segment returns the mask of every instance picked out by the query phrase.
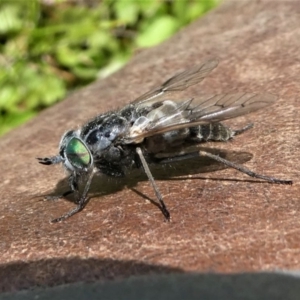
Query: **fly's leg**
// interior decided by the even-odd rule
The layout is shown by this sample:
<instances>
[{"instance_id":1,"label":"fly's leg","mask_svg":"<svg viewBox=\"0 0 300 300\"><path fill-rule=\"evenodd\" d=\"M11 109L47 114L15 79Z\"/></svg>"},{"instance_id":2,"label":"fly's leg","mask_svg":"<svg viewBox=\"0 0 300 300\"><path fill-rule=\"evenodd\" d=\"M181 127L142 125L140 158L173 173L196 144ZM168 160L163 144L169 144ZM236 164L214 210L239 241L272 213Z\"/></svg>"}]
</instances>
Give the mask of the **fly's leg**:
<instances>
[{"instance_id":1,"label":"fly's leg","mask_svg":"<svg viewBox=\"0 0 300 300\"><path fill-rule=\"evenodd\" d=\"M221 157L217 155L215 155L206 151L200 150L202 151L184 154L176 157L168 158L163 159L158 162L163 164L176 162L184 160L189 159L195 158L200 156L209 158L219 162L222 163L227 166L235 169L251 177L262 179L268 182L278 184L286 184L290 185L294 182L290 180L283 180L268 176L258 174L250 170L242 165L235 163L232 162Z\"/></svg>"},{"instance_id":2,"label":"fly's leg","mask_svg":"<svg viewBox=\"0 0 300 300\"><path fill-rule=\"evenodd\" d=\"M71 189L63 193L62 195L48 196L45 197L46 200L54 201L67 196L71 194L76 191L77 182L76 181L73 175L71 175L69 179L69 185ZM37 158L38 162L41 164L45 165L49 165L58 164L62 162L62 159L60 155L57 155L57 156L41 158ZM78 186L77 189L78 191Z\"/></svg>"},{"instance_id":3,"label":"fly's leg","mask_svg":"<svg viewBox=\"0 0 300 300\"><path fill-rule=\"evenodd\" d=\"M81 211L84 207L86 203L87 199L85 198L81 198L78 204L75 208L71 210L67 213L63 215L62 216L51 220L51 223L55 223L60 222L68 218Z\"/></svg>"},{"instance_id":4,"label":"fly's leg","mask_svg":"<svg viewBox=\"0 0 300 300\"><path fill-rule=\"evenodd\" d=\"M252 128L253 128L254 124L252 123L251 123L247 125L242 128L237 130L233 130L232 133L232 137L239 135Z\"/></svg>"},{"instance_id":5,"label":"fly's leg","mask_svg":"<svg viewBox=\"0 0 300 300\"><path fill-rule=\"evenodd\" d=\"M69 195L75 192L73 190L69 190L60 195L47 196L46 195L45 200L50 201L54 201L58 200L62 198L64 198Z\"/></svg>"},{"instance_id":6,"label":"fly's leg","mask_svg":"<svg viewBox=\"0 0 300 300\"><path fill-rule=\"evenodd\" d=\"M294 182L290 180L283 180L268 176L258 174L239 164L234 163L211 153L202 150L198 152L200 156L207 157L222 163L229 167L233 168L251 177L262 179L266 181L271 183L282 184L288 184L290 185Z\"/></svg>"},{"instance_id":7,"label":"fly's leg","mask_svg":"<svg viewBox=\"0 0 300 300\"><path fill-rule=\"evenodd\" d=\"M56 155L58 156L49 157L41 158L37 158L38 162L41 164L47 165L58 164L63 161L62 160L62 159L60 155Z\"/></svg>"},{"instance_id":8,"label":"fly's leg","mask_svg":"<svg viewBox=\"0 0 300 300\"><path fill-rule=\"evenodd\" d=\"M77 189L73 191L76 193L74 194L78 195L78 197L76 197L77 201L76 200L77 205L76 207L67 213L58 218L51 220L51 223L56 223L64 220L68 218L81 211L85 206L88 201L88 197L87 196L92 180L94 173L92 170L87 180L85 185L84 190L81 196L79 198L79 192L77 181L75 175L74 178L76 179L73 179L73 187Z\"/></svg>"},{"instance_id":9,"label":"fly's leg","mask_svg":"<svg viewBox=\"0 0 300 300\"><path fill-rule=\"evenodd\" d=\"M48 196L45 197L46 200L54 201L65 197L73 193L75 194L75 203L78 203L79 194L79 190L77 181L76 174L71 174L68 180L69 182L70 190L67 191L60 195Z\"/></svg>"},{"instance_id":10,"label":"fly's leg","mask_svg":"<svg viewBox=\"0 0 300 300\"><path fill-rule=\"evenodd\" d=\"M145 172L155 192L156 196L159 201L162 213L168 222L170 219L170 214L164 202L161 194L158 188L150 170L142 152L141 148L137 147L136 150L137 154L138 154L142 164Z\"/></svg>"}]
</instances>

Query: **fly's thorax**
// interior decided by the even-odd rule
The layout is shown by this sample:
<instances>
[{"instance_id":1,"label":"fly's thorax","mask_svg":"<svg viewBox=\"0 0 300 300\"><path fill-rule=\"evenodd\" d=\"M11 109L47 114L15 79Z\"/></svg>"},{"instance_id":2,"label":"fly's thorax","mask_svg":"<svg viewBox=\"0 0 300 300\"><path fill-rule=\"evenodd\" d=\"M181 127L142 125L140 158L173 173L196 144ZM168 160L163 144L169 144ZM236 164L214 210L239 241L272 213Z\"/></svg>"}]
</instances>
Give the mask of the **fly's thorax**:
<instances>
[{"instance_id":1,"label":"fly's thorax","mask_svg":"<svg viewBox=\"0 0 300 300\"><path fill-rule=\"evenodd\" d=\"M135 105L131 104L128 105L124 107L124 108L120 110L120 114L119 115L123 118L124 118L131 124L133 124L135 121L141 114L136 108Z\"/></svg>"},{"instance_id":2,"label":"fly's thorax","mask_svg":"<svg viewBox=\"0 0 300 300\"><path fill-rule=\"evenodd\" d=\"M122 137L124 132L128 129L130 123L126 119L118 114L112 113L106 115L106 117L101 119L101 122L95 122L91 121L89 125L90 131L81 131L81 137L85 142L91 152L95 156L100 157L104 155L110 148L115 146L120 138Z\"/></svg>"},{"instance_id":3,"label":"fly's thorax","mask_svg":"<svg viewBox=\"0 0 300 300\"><path fill-rule=\"evenodd\" d=\"M147 128L151 122L151 121L148 117L144 116L140 116L140 117L136 119L132 126L130 128L129 133L129 137L132 138L136 137L137 136L142 135L143 132L147 130ZM139 139L135 139L135 143L142 143L144 139L145 138L141 138Z\"/></svg>"},{"instance_id":4,"label":"fly's thorax","mask_svg":"<svg viewBox=\"0 0 300 300\"><path fill-rule=\"evenodd\" d=\"M60 144L59 148L60 148L59 152L65 167L68 171L73 172L73 171L78 172L86 172L90 170L93 164L93 158L91 153L86 143L81 139L79 135L79 131L68 131L62 138Z\"/></svg>"}]
</instances>

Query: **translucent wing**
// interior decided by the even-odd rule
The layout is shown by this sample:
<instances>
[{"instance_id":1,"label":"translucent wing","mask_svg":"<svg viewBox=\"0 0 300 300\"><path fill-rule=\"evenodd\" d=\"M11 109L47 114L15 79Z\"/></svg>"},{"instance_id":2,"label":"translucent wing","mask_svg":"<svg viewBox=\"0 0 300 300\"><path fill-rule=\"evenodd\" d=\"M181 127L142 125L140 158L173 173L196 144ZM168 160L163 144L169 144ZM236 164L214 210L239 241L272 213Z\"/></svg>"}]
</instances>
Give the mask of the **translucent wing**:
<instances>
[{"instance_id":1,"label":"translucent wing","mask_svg":"<svg viewBox=\"0 0 300 300\"><path fill-rule=\"evenodd\" d=\"M218 63L218 59L209 59L201 64L194 67L176 75L172 77L166 81L160 86L155 88L144 94L136 99L133 103L137 104L138 107L144 105L142 104L148 105L153 102L157 101L157 99L166 94L170 92L178 91L182 91L189 87L202 81L213 69L217 67Z\"/></svg>"},{"instance_id":2,"label":"translucent wing","mask_svg":"<svg viewBox=\"0 0 300 300\"><path fill-rule=\"evenodd\" d=\"M169 100L161 103L163 104L168 102L174 105L168 105L168 110L164 111L162 116L153 120L150 114L145 118L148 118L148 122L144 122L144 126L130 130L128 136L124 139L128 142L137 143L143 140L144 138L163 133L184 128L196 126L205 123L219 122L228 119L233 118L253 112L262 108L265 108L271 105L277 100L277 96L267 93L263 94L247 93L238 93L234 94L230 94L207 96L208 95L195 99L191 99L178 105Z\"/></svg>"}]
</instances>

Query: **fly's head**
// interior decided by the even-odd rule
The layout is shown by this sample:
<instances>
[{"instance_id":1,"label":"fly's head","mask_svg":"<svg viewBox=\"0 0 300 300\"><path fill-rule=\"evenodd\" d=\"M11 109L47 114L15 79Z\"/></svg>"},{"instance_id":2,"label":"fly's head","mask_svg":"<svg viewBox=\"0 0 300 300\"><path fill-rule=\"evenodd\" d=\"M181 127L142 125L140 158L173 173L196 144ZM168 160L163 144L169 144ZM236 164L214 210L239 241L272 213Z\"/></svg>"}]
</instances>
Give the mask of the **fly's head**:
<instances>
[{"instance_id":1,"label":"fly's head","mask_svg":"<svg viewBox=\"0 0 300 300\"><path fill-rule=\"evenodd\" d=\"M91 153L88 147L84 141L80 137L78 131L73 131L73 130L65 133L61 140L59 147L59 155L52 157L38 158L40 164L48 165L57 164L62 162L65 168L71 173L86 173L90 171L92 167L93 163L93 158Z\"/></svg>"}]
</instances>

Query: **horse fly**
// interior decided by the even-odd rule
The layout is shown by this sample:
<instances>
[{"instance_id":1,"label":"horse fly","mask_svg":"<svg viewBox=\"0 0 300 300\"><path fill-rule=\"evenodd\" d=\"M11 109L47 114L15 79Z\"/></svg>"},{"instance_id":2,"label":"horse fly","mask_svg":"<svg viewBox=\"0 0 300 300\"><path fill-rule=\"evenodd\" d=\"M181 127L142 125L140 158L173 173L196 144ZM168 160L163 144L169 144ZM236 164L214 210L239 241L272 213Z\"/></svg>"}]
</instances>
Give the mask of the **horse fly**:
<instances>
[{"instance_id":1,"label":"horse fly","mask_svg":"<svg viewBox=\"0 0 300 300\"><path fill-rule=\"evenodd\" d=\"M278 99L274 95L267 93L258 94L254 93L243 93L208 95L178 101L173 95L203 80L219 64L215 58L205 61L201 64L176 75L169 79L160 86L149 91L121 109L101 114L85 124L80 129L67 131L63 136L59 145L59 154L52 157L38 158L39 162L46 165L62 163L69 174L69 182L70 190L65 192L62 196L74 193L77 207L51 222L59 222L72 216L84 208L88 200L88 194L94 173L100 173L114 177L120 177L125 176L126 170L142 167L147 175L159 202L159 206L166 220L170 220L170 214L163 200L162 196L147 164L162 164L202 156L210 158L255 178L259 178L272 183L283 184L292 184L291 180L283 180L255 173L243 166L232 162L204 150L189 152L188 147L210 141L227 141L251 128L251 124L238 130L233 130L219 122L224 120L241 116L272 105Z\"/></svg>"}]
</instances>

